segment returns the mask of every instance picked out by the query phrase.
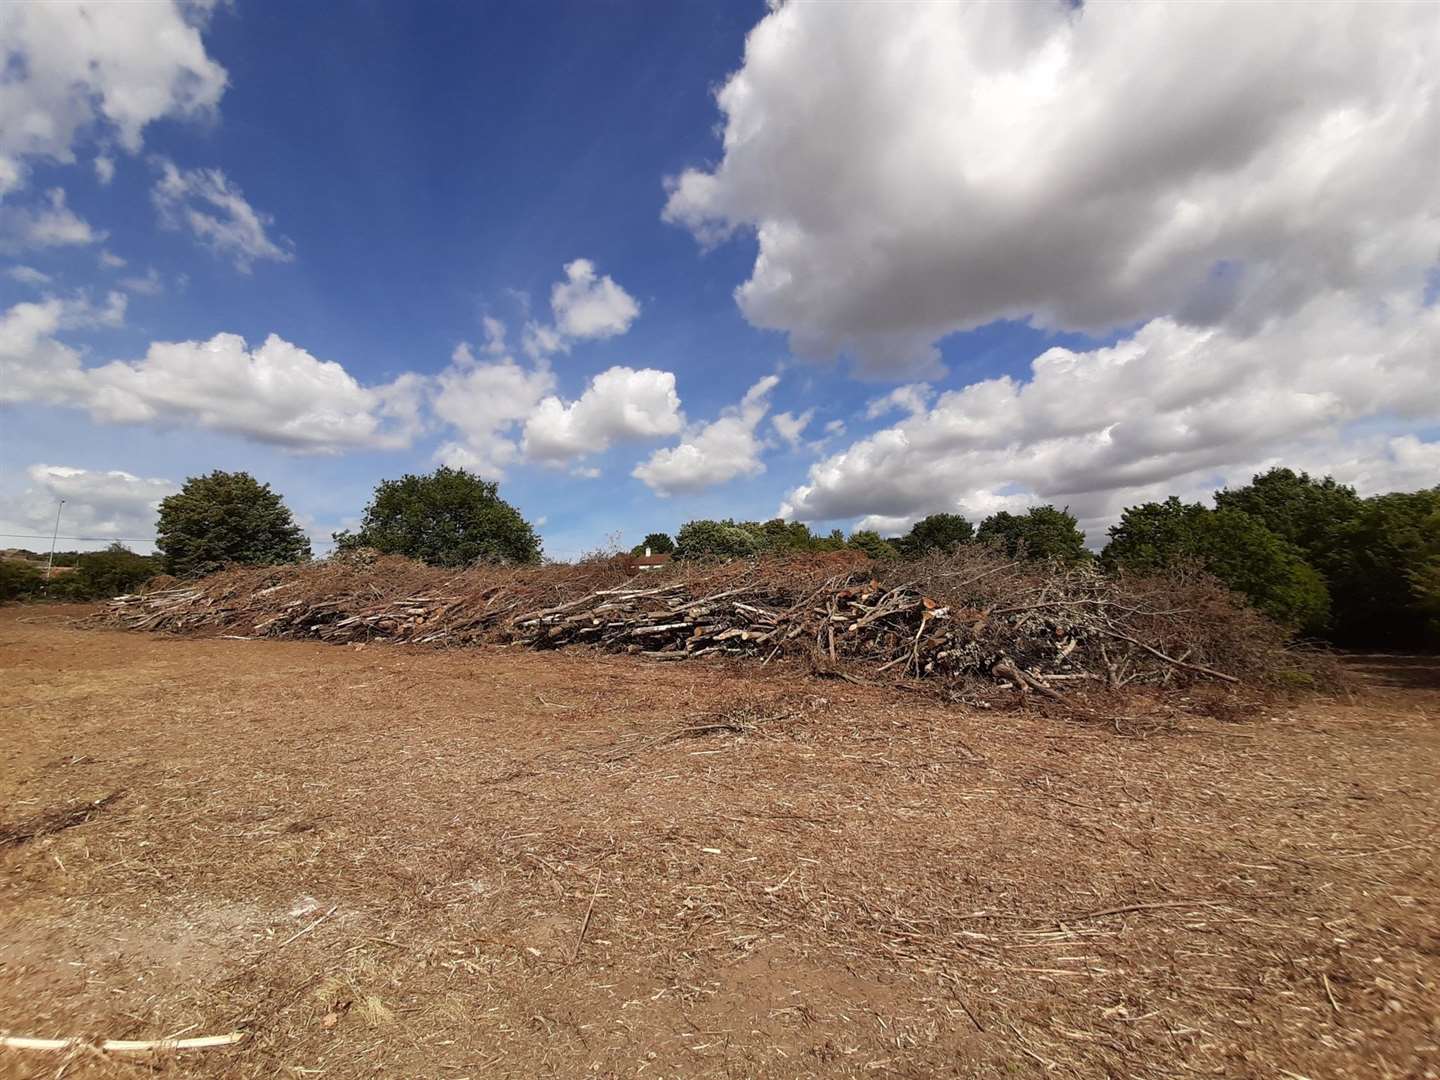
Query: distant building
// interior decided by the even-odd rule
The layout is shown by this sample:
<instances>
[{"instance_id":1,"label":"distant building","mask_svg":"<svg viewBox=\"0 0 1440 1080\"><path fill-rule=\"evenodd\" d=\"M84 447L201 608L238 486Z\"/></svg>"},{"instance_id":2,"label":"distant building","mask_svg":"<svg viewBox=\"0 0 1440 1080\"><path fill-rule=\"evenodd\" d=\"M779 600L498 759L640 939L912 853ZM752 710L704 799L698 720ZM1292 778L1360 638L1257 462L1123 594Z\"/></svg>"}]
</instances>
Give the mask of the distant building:
<instances>
[{"instance_id":1,"label":"distant building","mask_svg":"<svg viewBox=\"0 0 1440 1080\"><path fill-rule=\"evenodd\" d=\"M631 573L646 572L657 570L671 562L672 558L671 554L652 554L651 548L647 547L643 556L630 556L626 561L627 568Z\"/></svg>"}]
</instances>

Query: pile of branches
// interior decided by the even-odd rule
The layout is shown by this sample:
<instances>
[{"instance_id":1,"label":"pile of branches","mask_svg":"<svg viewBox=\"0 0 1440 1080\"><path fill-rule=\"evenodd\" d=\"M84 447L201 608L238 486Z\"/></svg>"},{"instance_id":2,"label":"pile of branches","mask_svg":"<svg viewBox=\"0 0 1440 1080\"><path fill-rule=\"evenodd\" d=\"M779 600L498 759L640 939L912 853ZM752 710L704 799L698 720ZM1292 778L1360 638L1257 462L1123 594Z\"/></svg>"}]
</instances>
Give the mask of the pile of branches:
<instances>
[{"instance_id":1,"label":"pile of branches","mask_svg":"<svg viewBox=\"0 0 1440 1080\"><path fill-rule=\"evenodd\" d=\"M673 568L631 577L619 563L445 572L397 559L233 570L188 584L169 583L111 601L103 618L114 626L169 632L316 640L339 643L385 641L444 647L488 643L548 649L585 646L672 661L704 656L799 657L848 677L1002 682L1020 692L1054 696L1075 685L1183 684L1199 680L1250 681L1283 661L1283 634L1200 574L1141 579L1108 576L1092 568L1062 569L1006 560L988 551L969 548L956 555L879 566L851 553Z\"/></svg>"}]
</instances>

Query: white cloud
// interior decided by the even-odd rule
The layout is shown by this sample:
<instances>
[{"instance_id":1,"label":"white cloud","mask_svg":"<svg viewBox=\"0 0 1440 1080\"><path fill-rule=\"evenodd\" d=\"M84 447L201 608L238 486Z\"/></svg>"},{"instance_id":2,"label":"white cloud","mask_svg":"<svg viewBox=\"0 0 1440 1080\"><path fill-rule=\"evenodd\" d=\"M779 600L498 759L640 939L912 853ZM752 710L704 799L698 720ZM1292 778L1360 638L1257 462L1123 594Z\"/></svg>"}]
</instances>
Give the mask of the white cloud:
<instances>
[{"instance_id":1,"label":"white cloud","mask_svg":"<svg viewBox=\"0 0 1440 1080\"><path fill-rule=\"evenodd\" d=\"M728 408L717 420L690 430L678 446L656 450L647 461L637 466L632 474L661 496L699 491L743 476L752 476L763 472L765 467L759 456L764 446L755 432L769 410L769 395L780 379L770 374L750 387L738 406Z\"/></svg>"},{"instance_id":2,"label":"white cloud","mask_svg":"<svg viewBox=\"0 0 1440 1080\"><path fill-rule=\"evenodd\" d=\"M180 170L168 159L156 159L161 173L152 190L152 198L164 227L188 231L217 254L233 261L237 269L247 273L256 260L287 262L295 258L289 241L284 238L273 240L267 232L274 219L250 205L239 188L219 169Z\"/></svg>"},{"instance_id":3,"label":"white cloud","mask_svg":"<svg viewBox=\"0 0 1440 1080\"><path fill-rule=\"evenodd\" d=\"M18 283L34 286L42 286L48 284L52 281L51 276L32 267L22 265L18 265L6 269L6 275Z\"/></svg>"},{"instance_id":4,"label":"white cloud","mask_svg":"<svg viewBox=\"0 0 1440 1080\"><path fill-rule=\"evenodd\" d=\"M1440 190L1432 163L1440 160L1440 38L1431 4L1288 4L1248 1L1228 4L786 4L776 6L748 36L743 65L718 94L724 121L724 156L713 172L691 170L672 180L664 215L711 243L737 228L754 229L759 249L751 276L737 291L738 304L753 325L786 331L796 352L819 357L848 351L872 375L936 371L936 340L999 318L1029 318L1046 327L1102 331L1168 315L1241 335L1334 292L1382 299L1413 284L1440 252Z\"/></svg>"},{"instance_id":5,"label":"white cloud","mask_svg":"<svg viewBox=\"0 0 1440 1080\"><path fill-rule=\"evenodd\" d=\"M364 387L338 363L320 360L274 334L252 351L238 335L221 333L207 341L155 342L141 359L85 367L80 352L56 338L62 329L100 323L113 325L123 318L125 294L111 293L105 308L56 299L16 305L0 316L0 403L39 402L87 409L98 422L176 424L229 433L299 453L332 453L354 449L390 449L408 446L419 429L423 379L410 373L382 386Z\"/></svg>"},{"instance_id":6,"label":"white cloud","mask_svg":"<svg viewBox=\"0 0 1440 1080\"><path fill-rule=\"evenodd\" d=\"M809 425L813 418L815 410L811 408L797 416L787 411L775 414L771 419L771 424L777 435L793 448L799 447L804 431Z\"/></svg>"},{"instance_id":7,"label":"white cloud","mask_svg":"<svg viewBox=\"0 0 1440 1080\"><path fill-rule=\"evenodd\" d=\"M114 159L108 156L102 155L95 158L93 164L98 182L103 186L108 186L114 178L116 168Z\"/></svg>"},{"instance_id":8,"label":"white cloud","mask_svg":"<svg viewBox=\"0 0 1440 1080\"><path fill-rule=\"evenodd\" d=\"M74 0L64 3L7 4L0 58L6 76L0 83L0 196L23 185L29 159L40 159L66 164L75 161L74 148L82 137L97 130L113 137L128 153L140 149L144 126L164 116L192 117L214 112L228 80L224 69L206 55L198 23L204 6L164 2L120 4ZM106 179L97 160L97 176Z\"/></svg>"},{"instance_id":9,"label":"white cloud","mask_svg":"<svg viewBox=\"0 0 1440 1080\"><path fill-rule=\"evenodd\" d=\"M455 428L461 438L443 444L437 452L437 459L450 466L466 468L492 480L502 477L506 467L518 458L520 451L514 435L517 425L523 423L554 388L554 376L547 368L526 369L506 355L492 362L477 362L469 346L462 343L454 352L451 366L437 377L430 404L437 417Z\"/></svg>"},{"instance_id":10,"label":"white cloud","mask_svg":"<svg viewBox=\"0 0 1440 1080\"><path fill-rule=\"evenodd\" d=\"M868 401L865 415L867 419L874 419L895 411L900 411L910 414L923 412L934 393L933 389L928 383L915 383L899 386L886 394Z\"/></svg>"},{"instance_id":11,"label":"white cloud","mask_svg":"<svg viewBox=\"0 0 1440 1080\"><path fill-rule=\"evenodd\" d=\"M597 374L578 400L567 404L554 394L540 401L524 427L523 448L526 456L534 460L556 463L608 449L615 442L678 434L684 423L674 374L653 369L634 369L617 366Z\"/></svg>"},{"instance_id":12,"label":"white cloud","mask_svg":"<svg viewBox=\"0 0 1440 1080\"><path fill-rule=\"evenodd\" d=\"M573 341L602 339L624 334L639 314L639 304L608 275L600 276L591 260L580 258L565 265L566 280L554 284L551 291L551 307L555 324L545 325L531 320L525 327L523 346L528 355L536 359L561 351L568 351Z\"/></svg>"},{"instance_id":13,"label":"white cloud","mask_svg":"<svg viewBox=\"0 0 1440 1080\"><path fill-rule=\"evenodd\" d=\"M1157 318L1114 346L1083 352L1054 348L1034 360L1029 381L992 377L940 395L933 404L815 464L781 509L784 516L815 521L863 517L868 522L910 520L941 509L987 510L1000 498L1071 505L1095 537L1124 506L1173 492L1191 495L1214 488L1222 479L1243 482L1257 468L1279 460L1351 477L1369 488L1418 476L1436 453L1435 445L1396 437L1396 430L1440 422L1440 306L1423 306L1417 295L1378 307L1337 292L1318 297L1292 315L1271 320L1253 334ZM1381 449L1392 457L1388 465L1372 456Z\"/></svg>"},{"instance_id":14,"label":"white cloud","mask_svg":"<svg viewBox=\"0 0 1440 1080\"><path fill-rule=\"evenodd\" d=\"M154 267L150 267L144 276L130 276L120 279L118 284L127 292L135 295L156 296L164 293L164 285L161 277Z\"/></svg>"},{"instance_id":15,"label":"white cloud","mask_svg":"<svg viewBox=\"0 0 1440 1080\"><path fill-rule=\"evenodd\" d=\"M38 464L30 466L26 472L31 485L13 503L18 515L14 531L47 534L54 528L58 499L66 500L60 511L60 534L67 536L139 539L153 537L160 500L180 489L178 484L168 479L143 478L121 470L92 470L58 465ZM101 546L96 543L80 545L62 540L61 546L67 548ZM37 550L36 541L8 541ZM146 550L147 544L130 544L137 550Z\"/></svg>"},{"instance_id":16,"label":"white cloud","mask_svg":"<svg viewBox=\"0 0 1440 1080\"><path fill-rule=\"evenodd\" d=\"M117 269L125 267L128 263L125 259L107 250L102 250L98 257L98 261L101 267L105 269Z\"/></svg>"},{"instance_id":17,"label":"white cloud","mask_svg":"<svg viewBox=\"0 0 1440 1080\"><path fill-rule=\"evenodd\" d=\"M95 230L68 207L63 189L51 188L40 203L27 206L0 205L0 254L13 254L23 251L54 247L86 245L103 240L106 234Z\"/></svg>"}]
</instances>

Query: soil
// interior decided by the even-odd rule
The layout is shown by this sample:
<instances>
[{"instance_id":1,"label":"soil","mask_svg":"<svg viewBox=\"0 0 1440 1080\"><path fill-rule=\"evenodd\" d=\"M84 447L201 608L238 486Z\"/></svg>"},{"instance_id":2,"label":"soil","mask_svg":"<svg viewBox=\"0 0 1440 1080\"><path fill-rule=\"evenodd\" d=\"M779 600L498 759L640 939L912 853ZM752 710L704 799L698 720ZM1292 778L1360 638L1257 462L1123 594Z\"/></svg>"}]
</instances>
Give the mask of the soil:
<instances>
[{"instance_id":1,"label":"soil","mask_svg":"<svg viewBox=\"0 0 1440 1080\"><path fill-rule=\"evenodd\" d=\"M77 1046L59 1054L0 1049L0 1076L475 1077L1027 1076L1428 1077L1440 1076L1440 663L1425 657L1352 656L1360 690L1238 713L1202 700L1131 708L1103 723L1032 711L967 710L889 689L818 679L795 668L484 648L451 651L240 640L191 640L86 628L80 607L0 609L0 1031L13 1036L148 1039L246 1033L235 1047L124 1058Z\"/></svg>"}]
</instances>

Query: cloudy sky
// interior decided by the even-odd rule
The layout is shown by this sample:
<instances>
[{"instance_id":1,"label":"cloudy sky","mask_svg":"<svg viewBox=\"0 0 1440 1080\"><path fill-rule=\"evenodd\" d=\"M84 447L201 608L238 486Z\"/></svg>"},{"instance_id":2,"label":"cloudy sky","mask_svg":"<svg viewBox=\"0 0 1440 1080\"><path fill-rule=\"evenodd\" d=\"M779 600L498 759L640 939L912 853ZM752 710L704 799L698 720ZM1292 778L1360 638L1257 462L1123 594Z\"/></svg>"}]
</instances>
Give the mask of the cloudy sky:
<instances>
[{"instance_id":1,"label":"cloudy sky","mask_svg":"<svg viewBox=\"0 0 1440 1080\"><path fill-rule=\"evenodd\" d=\"M784 4L677 2L488 4L73 3L0 7L0 544L40 547L63 497L62 535L150 538L156 502L192 474L243 468L279 489L318 542L355 521L376 481L448 462L499 480L558 558L703 516L772 517L893 531L930 512L1069 505L1096 541L1124 506L1173 492L1191 498L1277 462L1333 474L1367 492L1440 484L1440 18L1433 4Z\"/></svg>"}]
</instances>

